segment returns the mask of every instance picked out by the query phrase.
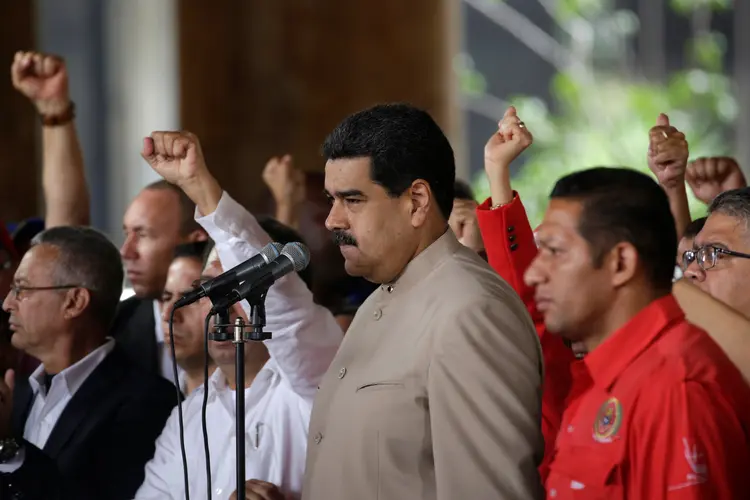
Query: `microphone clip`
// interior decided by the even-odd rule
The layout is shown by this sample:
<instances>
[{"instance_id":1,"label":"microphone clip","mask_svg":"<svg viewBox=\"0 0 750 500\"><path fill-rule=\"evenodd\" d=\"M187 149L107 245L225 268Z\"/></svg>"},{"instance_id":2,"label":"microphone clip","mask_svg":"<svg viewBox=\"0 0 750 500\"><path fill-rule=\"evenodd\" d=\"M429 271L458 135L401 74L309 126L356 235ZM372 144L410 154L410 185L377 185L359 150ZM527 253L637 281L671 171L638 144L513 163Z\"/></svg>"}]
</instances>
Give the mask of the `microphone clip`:
<instances>
[{"instance_id":1,"label":"microphone clip","mask_svg":"<svg viewBox=\"0 0 750 500\"><path fill-rule=\"evenodd\" d=\"M232 324L229 314L229 308L213 308L212 312L218 316L216 324L213 327L213 332L209 334L209 339L216 341L230 341L236 344L251 341L256 342L271 339L273 333L262 330L266 324L265 300L267 289L265 293L259 294L254 294L247 298L250 305L250 309L249 322L245 322L242 317L237 317Z\"/></svg>"}]
</instances>

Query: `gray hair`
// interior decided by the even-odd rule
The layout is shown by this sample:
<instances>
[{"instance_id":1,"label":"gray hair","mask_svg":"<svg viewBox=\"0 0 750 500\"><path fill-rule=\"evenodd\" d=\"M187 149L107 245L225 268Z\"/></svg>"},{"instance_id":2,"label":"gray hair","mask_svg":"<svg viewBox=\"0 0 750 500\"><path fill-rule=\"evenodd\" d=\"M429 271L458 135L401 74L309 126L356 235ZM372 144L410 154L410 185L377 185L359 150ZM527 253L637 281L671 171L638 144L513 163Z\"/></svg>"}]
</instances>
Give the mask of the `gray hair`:
<instances>
[{"instance_id":1,"label":"gray hair","mask_svg":"<svg viewBox=\"0 0 750 500\"><path fill-rule=\"evenodd\" d=\"M710 205L708 210L709 214L715 213L719 213L740 219L744 224L746 229L750 229L750 187L735 189L726 191L716 196Z\"/></svg>"},{"instance_id":2,"label":"gray hair","mask_svg":"<svg viewBox=\"0 0 750 500\"><path fill-rule=\"evenodd\" d=\"M118 249L105 235L89 227L60 226L48 229L36 235L33 239L31 245L48 245L56 248L59 252L52 277L56 286L74 285L89 290L91 301L88 310L92 317L108 329L115 317L115 312L120 299L124 277L122 262Z\"/></svg>"}]
</instances>

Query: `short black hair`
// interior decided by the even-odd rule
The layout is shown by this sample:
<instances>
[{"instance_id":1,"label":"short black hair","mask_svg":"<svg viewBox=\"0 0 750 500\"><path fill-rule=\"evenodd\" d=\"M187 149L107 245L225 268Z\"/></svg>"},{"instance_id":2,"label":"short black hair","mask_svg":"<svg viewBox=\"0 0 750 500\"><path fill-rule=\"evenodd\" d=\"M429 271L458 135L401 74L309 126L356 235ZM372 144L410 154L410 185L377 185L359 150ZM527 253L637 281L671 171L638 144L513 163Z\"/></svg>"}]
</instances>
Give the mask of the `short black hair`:
<instances>
[{"instance_id":1,"label":"short black hair","mask_svg":"<svg viewBox=\"0 0 750 500\"><path fill-rule=\"evenodd\" d=\"M176 245L173 259L182 258L193 258L203 262L205 256L207 252L206 248L209 246L209 241L198 241Z\"/></svg>"},{"instance_id":2,"label":"short black hair","mask_svg":"<svg viewBox=\"0 0 750 500\"><path fill-rule=\"evenodd\" d=\"M597 167L570 174L558 180L549 198L575 199L581 202L583 206L578 229L580 234L589 244L592 251L593 263L596 267L601 266L605 254L620 242L628 242L636 248L642 266L654 288L662 292L671 290L674 268L674 261L677 250L677 237L674 219L670 210L668 199L662 188L650 177L633 169Z\"/></svg>"},{"instance_id":3,"label":"short black hair","mask_svg":"<svg viewBox=\"0 0 750 500\"><path fill-rule=\"evenodd\" d=\"M694 239L700 232L704 226L707 219L707 217L702 217L697 219L690 222L686 227L682 236L684 238Z\"/></svg>"},{"instance_id":4,"label":"short black hair","mask_svg":"<svg viewBox=\"0 0 750 500\"><path fill-rule=\"evenodd\" d=\"M180 206L180 232L181 236L187 236L197 230L202 230L201 226L195 221L195 204L184 192L181 188L164 180L159 180L146 186L143 190L168 191L175 193L178 198Z\"/></svg>"},{"instance_id":5,"label":"short black hair","mask_svg":"<svg viewBox=\"0 0 750 500\"><path fill-rule=\"evenodd\" d=\"M725 191L714 198L708 209L709 215L715 213L720 213L743 220L746 230L750 230L750 186L736 189Z\"/></svg>"},{"instance_id":6,"label":"short black hair","mask_svg":"<svg viewBox=\"0 0 750 500\"><path fill-rule=\"evenodd\" d=\"M473 191L469 184L461 180L457 179L454 184L454 199L463 200L470 200L475 201L475 196Z\"/></svg>"},{"instance_id":7,"label":"short black hair","mask_svg":"<svg viewBox=\"0 0 750 500\"><path fill-rule=\"evenodd\" d=\"M115 245L103 234L89 227L58 226L40 232L32 239L31 247L44 244L57 248L59 252L55 267L53 279L56 286L73 285L88 289L91 297L88 312L103 328L108 329L113 322L122 291L124 276L123 267L119 251Z\"/></svg>"},{"instance_id":8,"label":"short black hair","mask_svg":"<svg viewBox=\"0 0 750 500\"><path fill-rule=\"evenodd\" d=\"M262 229L269 235L272 241L284 244L295 242L299 242L305 244L304 240L301 235L297 231L274 218L269 216L258 216L257 220ZM298 272L299 277L304 281L308 288L312 290L312 266L308 265L306 268Z\"/></svg>"},{"instance_id":9,"label":"short black hair","mask_svg":"<svg viewBox=\"0 0 750 500\"><path fill-rule=\"evenodd\" d=\"M415 180L422 179L429 184L441 214L447 220L451 213L454 197L455 163L453 149L442 130L427 112L407 104L382 104L351 115L342 121L326 138L323 147L323 154L327 160L347 158L369 158L371 162L370 175L372 181L380 185L393 197L401 196Z\"/></svg>"}]
</instances>

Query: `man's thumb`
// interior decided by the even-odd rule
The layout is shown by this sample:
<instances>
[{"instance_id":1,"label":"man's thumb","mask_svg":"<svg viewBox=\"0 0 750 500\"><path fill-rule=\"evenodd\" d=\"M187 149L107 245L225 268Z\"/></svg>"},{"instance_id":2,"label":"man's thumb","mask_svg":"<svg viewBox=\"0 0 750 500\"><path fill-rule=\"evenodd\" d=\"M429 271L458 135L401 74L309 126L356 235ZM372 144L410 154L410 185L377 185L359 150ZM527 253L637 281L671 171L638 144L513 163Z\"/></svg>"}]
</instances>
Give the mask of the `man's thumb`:
<instances>
[{"instance_id":1,"label":"man's thumb","mask_svg":"<svg viewBox=\"0 0 750 500\"><path fill-rule=\"evenodd\" d=\"M667 115L663 113L660 113L658 117L656 122L657 126L670 126L670 124L669 119Z\"/></svg>"}]
</instances>

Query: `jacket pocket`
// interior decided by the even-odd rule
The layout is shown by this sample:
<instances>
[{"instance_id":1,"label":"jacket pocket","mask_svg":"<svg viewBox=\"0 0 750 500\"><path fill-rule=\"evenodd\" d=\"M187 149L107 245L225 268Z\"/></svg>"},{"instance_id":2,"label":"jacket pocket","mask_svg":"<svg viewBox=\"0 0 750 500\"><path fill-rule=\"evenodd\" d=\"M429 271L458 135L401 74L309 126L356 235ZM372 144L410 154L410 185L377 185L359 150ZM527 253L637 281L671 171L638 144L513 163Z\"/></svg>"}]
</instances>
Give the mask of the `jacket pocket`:
<instances>
[{"instance_id":1,"label":"jacket pocket","mask_svg":"<svg viewBox=\"0 0 750 500\"><path fill-rule=\"evenodd\" d=\"M358 386L355 392L368 392L382 390L404 389L404 383L399 381L382 381L378 382L366 383Z\"/></svg>"}]
</instances>

